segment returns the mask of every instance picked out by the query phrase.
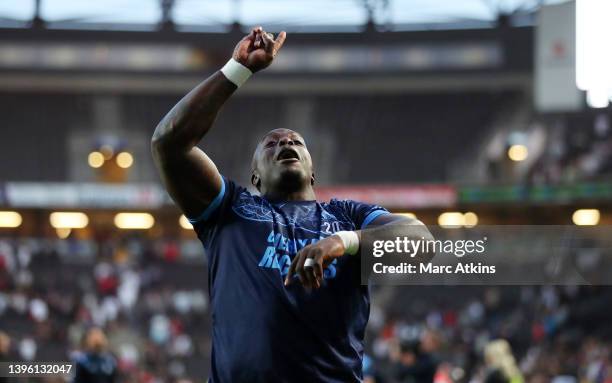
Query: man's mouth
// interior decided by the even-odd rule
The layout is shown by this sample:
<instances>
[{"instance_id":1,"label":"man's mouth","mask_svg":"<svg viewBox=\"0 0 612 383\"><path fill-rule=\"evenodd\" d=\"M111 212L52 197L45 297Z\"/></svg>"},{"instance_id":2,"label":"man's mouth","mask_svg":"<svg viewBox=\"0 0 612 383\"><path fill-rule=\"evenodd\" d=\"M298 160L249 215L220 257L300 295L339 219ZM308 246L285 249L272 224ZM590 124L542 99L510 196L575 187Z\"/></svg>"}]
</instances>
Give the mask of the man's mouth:
<instances>
[{"instance_id":1,"label":"man's mouth","mask_svg":"<svg viewBox=\"0 0 612 383\"><path fill-rule=\"evenodd\" d=\"M298 153L294 149L288 148L283 148L279 153L276 159L277 161L282 162L288 162L299 161L300 159Z\"/></svg>"}]
</instances>

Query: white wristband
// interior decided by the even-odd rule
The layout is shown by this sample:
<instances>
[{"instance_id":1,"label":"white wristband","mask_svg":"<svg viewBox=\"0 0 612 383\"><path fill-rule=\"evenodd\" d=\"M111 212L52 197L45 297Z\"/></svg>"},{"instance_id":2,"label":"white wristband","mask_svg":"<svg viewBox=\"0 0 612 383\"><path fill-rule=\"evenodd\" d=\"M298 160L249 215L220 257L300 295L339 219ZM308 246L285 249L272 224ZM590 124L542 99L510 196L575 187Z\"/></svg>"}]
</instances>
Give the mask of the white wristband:
<instances>
[{"instance_id":1,"label":"white wristband","mask_svg":"<svg viewBox=\"0 0 612 383\"><path fill-rule=\"evenodd\" d=\"M253 73L246 67L232 58L222 67L221 71L230 82L234 83L238 87L242 86L250 77Z\"/></svg>"},{"instance_id":2,"label":"white wristband","mask_svg":"<svg viewBox=\"0 0 612 383\"><path fill-rule=\"evenodd\" d=\"M359 249L359 238L356 232L352 231L340 231L333 234L339 236L342 241L344 245L345 250L345 254L353 255L357 253Z\"/></svg>"}]
</instances>

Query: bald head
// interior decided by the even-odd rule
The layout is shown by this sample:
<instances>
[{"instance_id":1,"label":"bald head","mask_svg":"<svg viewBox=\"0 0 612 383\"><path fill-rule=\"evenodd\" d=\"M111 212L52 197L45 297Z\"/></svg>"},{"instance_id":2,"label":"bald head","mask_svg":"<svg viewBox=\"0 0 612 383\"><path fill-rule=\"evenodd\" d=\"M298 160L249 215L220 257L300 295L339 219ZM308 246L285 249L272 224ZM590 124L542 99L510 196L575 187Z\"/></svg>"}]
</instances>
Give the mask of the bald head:
<instances>
[{"instance_id":1,"label":"bald head","mask_svg":"<svg viewBox=\"0 0 612 383\"><path fill-rule=\"evenodd\" d=\"M311 156L306 147L304 139L301 134L290 129L281 128L272 130L265 134L258 143L251 163L252 175L252 183L263 194L270 192L276 194L291 193L307 187L311 187L314 181L314 176Z\"/></svg>"}]
</instances>

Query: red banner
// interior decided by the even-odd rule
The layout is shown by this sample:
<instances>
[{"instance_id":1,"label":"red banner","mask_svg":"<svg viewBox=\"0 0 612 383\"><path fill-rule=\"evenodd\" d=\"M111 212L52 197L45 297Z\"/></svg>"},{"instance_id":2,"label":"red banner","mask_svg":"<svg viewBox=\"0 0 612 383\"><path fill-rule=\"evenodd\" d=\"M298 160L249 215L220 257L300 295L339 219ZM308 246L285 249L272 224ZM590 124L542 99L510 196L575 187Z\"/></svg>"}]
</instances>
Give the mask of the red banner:
<instances>
[{"instance_id":1,"label":"red banner","mask_svg":"<svg viewBox=\"0 0 612 383\"><path fill-rule=\"evenodd\" d=\"M457 200L457 191L455 187L450 185L358 185L354 186L321 187L316 189L317 199L323 201L327 201L333 198L354 200L369 203L377 204L387 208L400 209L430 208L433 207L450 207L456 204Z\"/></svg>"}]
</instances>

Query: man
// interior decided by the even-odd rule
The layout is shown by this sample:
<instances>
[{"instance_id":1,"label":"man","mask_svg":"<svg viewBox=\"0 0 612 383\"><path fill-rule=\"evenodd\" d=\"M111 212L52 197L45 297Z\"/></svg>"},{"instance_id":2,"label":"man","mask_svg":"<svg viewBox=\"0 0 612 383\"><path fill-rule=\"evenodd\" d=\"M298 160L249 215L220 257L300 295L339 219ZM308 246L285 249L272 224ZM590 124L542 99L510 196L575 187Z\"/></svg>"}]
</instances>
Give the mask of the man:
<instances>
[{"instance_id":1,"label":"man","mask_svg":"<svg viewBox=\"0 0 612 383\"><path fill-rule=\"evenodd\" d=\"M164 118L156 128L152 141L152 152L163 182L172 197L192 223L205 248L209 263L209 284L213 321L211 373L210 383L339 382L361 382L362 370L363 338L369 312L368 288L359 284L359 249L360 231L367 227L374 236L383 238L408 233L419 238L430 235L422 225L412 226L416 221L391 214L381 207L350 201L333 200L328 203L317 203L313 189L315 178L312 161L303 137L291 129L275 129L266 134L258 144L252 160L252 185L259 190L260 197L220 175L211 159L196 145L209 130L222 105L250 75L269 66L287 38L284 31L275 38L258 26L238 43L229 62L185 96Z\"/></svg>"},{"instance_id":2,"label":"man","mask_svg":"<svg viewBox=\"0 0 612 383\"><path fill-rule=\"evenodd\" d=\"M78 355L75 361L75 373L73 383L111 383L116 380L117 370L117 364L115 359L112 354L107 351L108 345L107 339L102 329L95 327L87 331L84 340L84 352Z\"/></svg>"},{"instance_id":3,"label":"man","mask_svg":"<svg viewBox=\"0 0 612 383\"><path fill-rule=\"evenodd\" d=\"M403 340L398 344L399 352L396 362L392 369L395 381L400 382L423 383L429 383L434 381L434 377L437 369L437 360L429 353L424 351L421 343L417 340Z\"/></svg>"}]
</instances>

